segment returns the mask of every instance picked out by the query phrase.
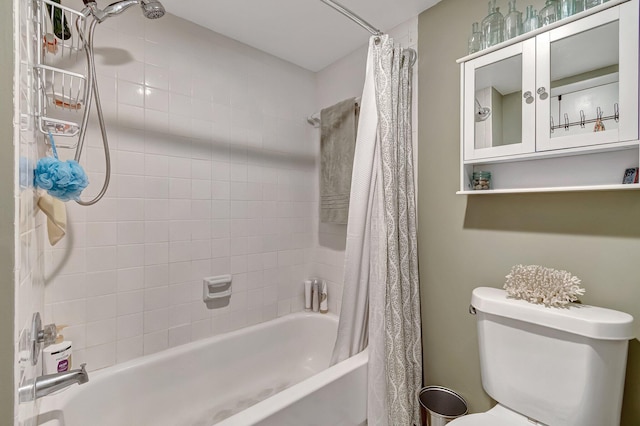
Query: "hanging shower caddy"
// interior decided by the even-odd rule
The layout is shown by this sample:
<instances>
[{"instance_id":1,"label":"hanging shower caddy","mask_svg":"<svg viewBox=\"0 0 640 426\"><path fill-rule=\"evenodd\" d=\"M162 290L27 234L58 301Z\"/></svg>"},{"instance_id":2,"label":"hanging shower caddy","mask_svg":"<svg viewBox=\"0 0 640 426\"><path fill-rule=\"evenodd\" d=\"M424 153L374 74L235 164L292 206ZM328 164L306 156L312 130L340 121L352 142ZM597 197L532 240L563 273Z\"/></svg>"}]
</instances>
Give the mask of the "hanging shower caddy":
<instances>
[{"instance_id":1,"label":"hanging shower caddy","mask_svg":"<svg viewBox=\"0 0 640 426\"><path fill-rule=\"evenodd\" d=\"M55 144L60 148L76 148L78 141L76 137L80 131L88 88L87 81L87 65L85 60L78 60L79 53L85 48L82 36L86 28L86 18L82 13L49 0L37 0L35 4L36 10L36 41L39 45L34 71L37 94L37 109L36 113L37 127L41 133L64 137Z\"/></svg>"}]
</instances>

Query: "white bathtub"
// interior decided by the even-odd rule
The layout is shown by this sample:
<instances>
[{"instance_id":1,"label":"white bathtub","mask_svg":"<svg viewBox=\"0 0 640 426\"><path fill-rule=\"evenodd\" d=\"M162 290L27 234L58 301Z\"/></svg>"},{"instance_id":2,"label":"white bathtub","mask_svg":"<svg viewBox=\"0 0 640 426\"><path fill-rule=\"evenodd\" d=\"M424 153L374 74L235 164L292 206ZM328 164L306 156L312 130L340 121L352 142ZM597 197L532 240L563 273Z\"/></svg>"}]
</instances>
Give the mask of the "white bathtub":
<instances>
[{"instance_id":1,"label":"white bathtub","mask_svg":"<svg viewBox=\"0 0 640 426\"><path fill-rule=\"evenodd\" d=\"M366 421L367 351L332 367L328 367L337 329L337 317L331 315L297 313L261 324L171 349L92 373L88 384L74 385L56 394L42 399L38 425L55 426L231 426L260 425L265 426L360 425Z\"/></svg>"}]
</instances>

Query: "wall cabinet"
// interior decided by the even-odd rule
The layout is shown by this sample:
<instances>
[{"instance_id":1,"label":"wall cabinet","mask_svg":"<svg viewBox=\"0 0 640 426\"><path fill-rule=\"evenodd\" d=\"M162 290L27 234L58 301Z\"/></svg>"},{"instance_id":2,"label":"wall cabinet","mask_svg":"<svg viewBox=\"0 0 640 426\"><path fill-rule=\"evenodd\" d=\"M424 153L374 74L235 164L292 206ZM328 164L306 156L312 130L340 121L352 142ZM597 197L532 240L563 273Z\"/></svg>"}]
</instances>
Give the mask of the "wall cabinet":
<instances>
[{"instance_id":1,"label":"wall cabinet","mask_svg":"<svg viewBox=\"0 0 640 426\"><path fill-rule=\"evenodd\" d=\"M603 189L631 189L639 185L621 185L625 169L639 166L638 118L638 0L613 0L605 4L459 60L461 67L461 193L479 193ZM493 190L473 191L470 184L472 172L481 170L492 172Z\"/></svg>"}]
</instances>

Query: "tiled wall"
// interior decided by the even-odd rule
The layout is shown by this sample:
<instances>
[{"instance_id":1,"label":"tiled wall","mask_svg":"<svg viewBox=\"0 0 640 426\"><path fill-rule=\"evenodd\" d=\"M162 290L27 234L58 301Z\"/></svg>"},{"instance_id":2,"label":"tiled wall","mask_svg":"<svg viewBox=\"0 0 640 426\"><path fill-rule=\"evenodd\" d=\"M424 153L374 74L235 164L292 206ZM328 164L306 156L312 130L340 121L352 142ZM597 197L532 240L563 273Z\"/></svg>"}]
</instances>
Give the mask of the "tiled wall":
<instances>
[{"instance_id":1,"label":"tiled wall","mask_svg":"<svg viewBox=\"0 0 640 426\"><path fill-rule=\"evenodd\" d=\"M317 73L316 89L319 109L332 105L344 99L361 96L364 83L367 55L367 45L361 48ZM330 310L339 311L342 293L343 281L344 256L346 237L346 225L333 225L320 223L318 228L317 241L314 251L314 262L312 266L313 274L325 278L328 282ZM393 37L395 42L406 48L414 48L417 52L418 28L418 18L415 17L387 32ZM418 115L417 106L417 87L418 63L413 67L413 131L414 159L417 159L417 119Z\"/></svg>"},{"instance_id":2,"label":"tiled wall","mask_svg":"<svg viewBox=\"0 0 640 426\"><path fill-rule=\"evenodd\" d=\"M45 320L69 326L62 332L74 344L74 363L87 362L91 371L198 339L274 318L302 308L302 280L308 276L317 219L316 155L318 147L304 118L316 109L315 77L312 73L168 14L154 22L143 18L136 7L105 22L96 29L97 74L112 150L112 181L105 198L90 208L68 203L70 233L60 244L46 250ZM233 294L228 307L209 310L202 301L202 277L233 274ZM83 161L92 183L84 197L96 194L104 178L104 160L96 125L92 124Z\"/></svg>"},{"instance_id":3,"label":"tiled wall","mask_svg":"<svg viewBox=\"0 0 640 426\"><path fill-rule=\"evenodd\" d=\"M33 87L33 67L36 52L35 47L31 42L34 32L32 17L32 2L19 1L14 2L16 17L16 27L19 31L15 39L16 71L16 89L14 140L17 145L15 152L16 175L15 180L16 214L17 222L15 252L16 263L15 280L15 348L15 377L14 382L17 387L40 374L40 363L35 366L31 365L26 344L31 326L33 312L43 312L44 289L43 278L43 262L42 217L37 215L36 196L31 179L33 168L38 157L37 142L43 137L35 131L35 101ZM16 397L15 406L16 424L28 426L35 424L38 403L32 402L19 404Z\"/></svg>"}]
</instances>

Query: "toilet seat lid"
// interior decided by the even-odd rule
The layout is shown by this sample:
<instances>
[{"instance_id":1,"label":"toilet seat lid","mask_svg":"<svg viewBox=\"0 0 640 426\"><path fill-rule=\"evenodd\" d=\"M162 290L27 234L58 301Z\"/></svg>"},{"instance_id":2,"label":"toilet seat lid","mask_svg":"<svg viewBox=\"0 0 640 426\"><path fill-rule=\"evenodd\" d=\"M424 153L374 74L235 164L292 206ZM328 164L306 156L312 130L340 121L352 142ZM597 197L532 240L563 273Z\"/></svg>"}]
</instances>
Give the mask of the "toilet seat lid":
<instances>
[{"instance_id":1,"label":"toilet seat lid","mask_svg":"<svg viewBox=\"0 0 640 426\"><path fill-rule=\"evenodd\" d=\"M459 418L448 424L448 426L532 426L532 424L528 418L512 411L498 404L489 411L482 413L467 415Z\"/></svg>"}]
</instances>

